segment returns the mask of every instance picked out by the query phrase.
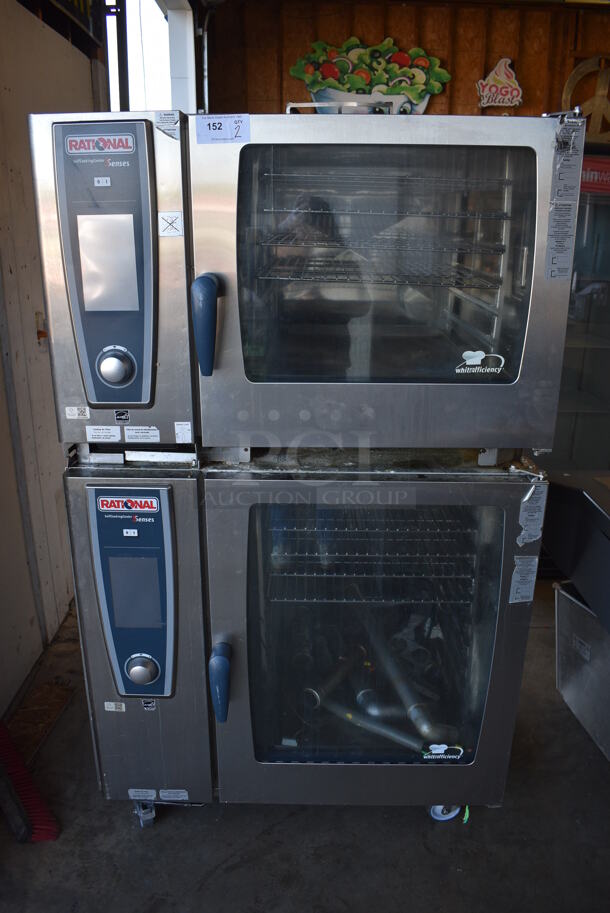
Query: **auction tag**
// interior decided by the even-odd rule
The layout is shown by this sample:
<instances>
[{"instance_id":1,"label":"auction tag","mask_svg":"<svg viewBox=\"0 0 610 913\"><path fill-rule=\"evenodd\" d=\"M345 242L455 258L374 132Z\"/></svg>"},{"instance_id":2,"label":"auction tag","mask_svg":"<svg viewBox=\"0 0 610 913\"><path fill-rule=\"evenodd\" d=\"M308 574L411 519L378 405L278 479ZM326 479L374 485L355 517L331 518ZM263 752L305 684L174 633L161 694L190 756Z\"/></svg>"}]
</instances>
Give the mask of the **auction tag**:
<instances>
[{"instance_id":1,"label":"auction tag","mask_svg":"<svg viewBox=\"0 0 610 913\"><path fill-rule=\"evenodd\" d=\"M250 116L246 114L235 114L231 115L196 115L196 135L198 144L235 143L246 143L250 141Z\"/></svg>"}]
</instances>

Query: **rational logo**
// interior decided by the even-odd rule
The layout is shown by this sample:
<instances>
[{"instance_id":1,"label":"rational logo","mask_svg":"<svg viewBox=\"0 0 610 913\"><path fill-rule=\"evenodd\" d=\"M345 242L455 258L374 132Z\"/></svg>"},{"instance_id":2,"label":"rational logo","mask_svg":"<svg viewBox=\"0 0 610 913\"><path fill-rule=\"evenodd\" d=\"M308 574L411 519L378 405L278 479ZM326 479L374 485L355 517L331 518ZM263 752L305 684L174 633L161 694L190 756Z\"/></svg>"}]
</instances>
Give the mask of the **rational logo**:
<instances>
[{"instance_id":1,"label":"rational logo","mask_svg":"<svg viewBox=\"0 0 610 913\"><path fill-rule=\"evenodd\" d=\"M159 508L159 503L157 497L124 497L126 498L103 496L99 496L97 499L98 510L105 513L112 512L158 512Z\"/></svg>"},{"instance_id":2,"label":"rational logo","mask_svg":"<svg viewBox=\"0 0 610 913\"><path fill-rule=\"evenodd\" d=\"M66 137L66 152L70 155L95 154L129 154L135 151L135 139L132 133L119 134L77 135L70 135Z\"/></svg>"}]
</instances>

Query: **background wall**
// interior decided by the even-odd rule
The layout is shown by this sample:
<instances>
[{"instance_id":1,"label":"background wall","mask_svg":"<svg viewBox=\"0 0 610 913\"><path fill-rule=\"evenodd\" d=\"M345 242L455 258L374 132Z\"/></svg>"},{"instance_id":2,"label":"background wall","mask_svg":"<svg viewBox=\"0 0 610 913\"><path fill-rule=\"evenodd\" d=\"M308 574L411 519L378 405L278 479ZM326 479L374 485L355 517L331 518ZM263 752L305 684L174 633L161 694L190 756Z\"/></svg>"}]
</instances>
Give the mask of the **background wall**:
<instances>
[{"instance_id":1,"label":"background wall","mask_svg":"<svg viewBox=\"0 0 610 913\"><path fill-rule=\"evenodd\" d=\"M0 717L42 650L42 638L36 611L36 604L32 587L26 545L23 533L21 507L18 494L16 469L12 451L10 423L5 395L4 374L0 360L0 502L2 506L2 521L0 525L0 567L2 575L2 601L0 605Z\"/></svg>"},{"instance_id":2,"label":"background wall","mask_svg":"<svg viewBox=\"0 0 610 913\"><path fill-rule=\"evenodd\" d=\"M0 559L1 598L0 623L0 715L31 668L47 638L53 637L69 606L73 593L62 480L65 459L57 438L47 339L38 335L44 328L44 307L29 148L27 116L30 112L89 111L94 108L94 84L99 94L99 62L93 72L87 57L14 0L0 0L0 247L0 332L2 343L3 374L0 378L0 411L2 443L0 469L2 477ZM25 554L30 573L23 567Z\"/></svg>"},{"instance_id":3,"label":"background wall","mask_svg":"<svg viewBox=\"0 0 610 913\"><path fill-rule=\"evenodd\" d=\"M453 76L442 95L431 97L426 113L441 114L499 114L499 109L479 109L475 82L486 75L501 57L511 57L524 95L524 105L509 112L530 116L560 109L562 88L572 68L583 59L597 55L610 55L610 16L607 10L577 9L564 6L509 5L504 6L468 3L328 2L296 2L273 0L251 3L240 0L227 0L214 14L210 39L210 99L212 112L283 113L287 101L310 100L304 84L290 76L289 69L296 59L308 50L310 42L317 39L340 43L353 34L371 45L390 35L403 50L417 45L441 59L441 63ZM592 77L578 88L584 99L593 94L596 79Z\"/></svg>"}]
</instances>

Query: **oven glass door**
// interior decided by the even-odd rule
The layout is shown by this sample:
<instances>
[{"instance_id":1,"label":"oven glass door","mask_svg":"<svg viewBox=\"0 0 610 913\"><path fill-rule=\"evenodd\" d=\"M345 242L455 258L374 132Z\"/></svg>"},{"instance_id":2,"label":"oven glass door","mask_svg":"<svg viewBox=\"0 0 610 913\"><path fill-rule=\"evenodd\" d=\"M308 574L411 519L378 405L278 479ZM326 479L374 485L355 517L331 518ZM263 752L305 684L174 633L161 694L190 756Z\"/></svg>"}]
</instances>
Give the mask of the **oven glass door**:
<instances>
[{"instance_id":1,"label":"oven glass door","mask_svg":"<svg viewBox=\"0 0 610 913\"><path fill-rule=\"evenodd\" d=\"M257 384L284 382L510 384L517 379L521 363L530 301L536 217L536 153L528 147L391 145L253 144L242 149L239 168L237 238L238 293L245 376Z\"/></svg>"},{"instance_id":2,"label":"oven glass door","mask_svg":"<svg viewBox=\"0 0 610 913\"><path fill-rule=\"evenodd\" d=\"M258 505L250 509L248 544L248 661L255 758L259 761L450 763L470 764L475 756L489 682L497 617L503 541L503 512L499 507L443 506L384 508L293 505Z\"/></svg>"},{"instance_id":3,"label":"oven glass door","mask_svg":"<svg viewBox=\"0 0 610 913\"><path fill-rule=\"evenodd\" d=\"M531 496L532 482L494 480L492 484L432 480L338 481L257 478L245 471L246 480L208 475L205 481L207 568L213 654L230 655L229 691L216 722L219 788L221 801L270 802L363 802L373 804L432 804L466 795L484 802L497 793L509 755L529 613L528 596L510 594L516 555L530 558L522 567L534 575L539 542L526 539L519 545L521 499ZM443 781L454 787L438 799Z\"/></svg>"}]
</instances>

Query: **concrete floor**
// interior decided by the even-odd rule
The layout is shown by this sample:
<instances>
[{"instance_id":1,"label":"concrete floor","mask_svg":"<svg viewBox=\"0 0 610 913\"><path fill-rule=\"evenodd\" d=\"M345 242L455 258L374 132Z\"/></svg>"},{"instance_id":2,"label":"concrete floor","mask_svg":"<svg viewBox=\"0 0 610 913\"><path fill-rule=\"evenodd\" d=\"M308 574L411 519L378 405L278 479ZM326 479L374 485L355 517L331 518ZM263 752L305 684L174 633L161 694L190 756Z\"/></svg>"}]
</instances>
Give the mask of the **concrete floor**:
<instances>
[{"instance_id":1,"label":"concrete floor","mask_svg":"<svg viewBox=\"0 0 610 913\"><path fill-rule=\"evenodd\" d=\"M127 804L105 802L97 791L74 627L69 623L46 657L39 675L74 680L77 693L37 757L33 774L61 821L63 831L58 843L17 846L0 821L0 913L293 913L399 913L474 913L485 910L494 913L603 913L610 908L610 766L555 692L553 606L550 586L545 583L538 587L505 802L502 809L472 808L470 822L433 823L422 808L211 807L190 809L165 808L153 828L141 831Z\"/></svg>"}]
</instances>

